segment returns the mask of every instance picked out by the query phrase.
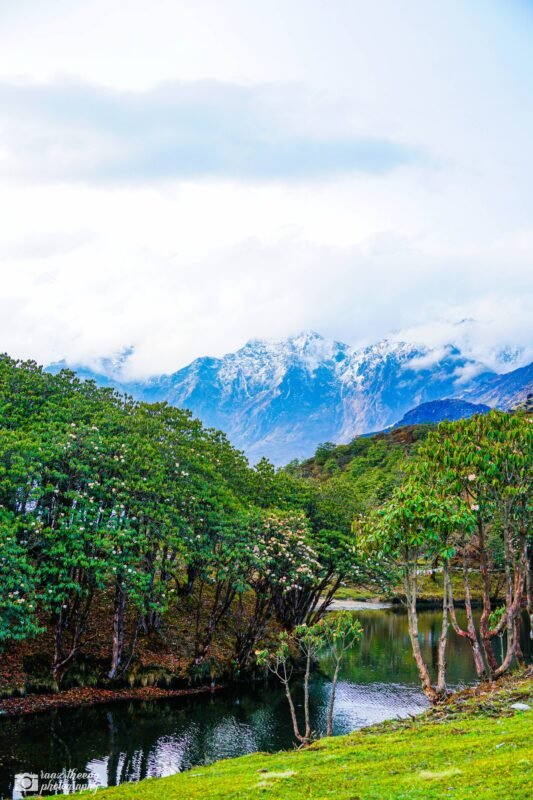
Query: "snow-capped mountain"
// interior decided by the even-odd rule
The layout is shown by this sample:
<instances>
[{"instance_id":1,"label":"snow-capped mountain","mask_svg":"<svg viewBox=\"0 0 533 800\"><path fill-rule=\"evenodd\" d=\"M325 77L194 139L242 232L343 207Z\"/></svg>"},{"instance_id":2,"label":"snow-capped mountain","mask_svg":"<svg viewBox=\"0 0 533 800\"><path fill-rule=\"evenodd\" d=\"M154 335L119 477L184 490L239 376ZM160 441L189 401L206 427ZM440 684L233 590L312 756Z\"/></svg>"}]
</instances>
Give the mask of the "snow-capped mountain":
<instances>
[{"instance_id":1,"label":"snow-capped mountain","mask_svg":"<svg viewBox=\"0 0 533 800\"><path fill-rule=\"evenodd\" d=\"M466 400L506 408L514 405L513 398L525 395L533 380L533 366L500 375L466 357L454 346L433 350L423 345L385 340L362 349L356 349L313 332L306 332L279 342L252 340L242 348L221 358L199 358L177 372L140 382L123 381L116 369L104 367L101 375L86 369L78 370L82 378L91 377L106 385L112 384L139 399L150 401L166 401L179 407L188 408L206 424L224 430L235 445L245 451L253 462L264 456L279 464L311 454L318 443L326 441L347 442L356 435L384 429L394 424L408 411L421 404L444 398L462 397Z\"/></svg>"}]
</instances>

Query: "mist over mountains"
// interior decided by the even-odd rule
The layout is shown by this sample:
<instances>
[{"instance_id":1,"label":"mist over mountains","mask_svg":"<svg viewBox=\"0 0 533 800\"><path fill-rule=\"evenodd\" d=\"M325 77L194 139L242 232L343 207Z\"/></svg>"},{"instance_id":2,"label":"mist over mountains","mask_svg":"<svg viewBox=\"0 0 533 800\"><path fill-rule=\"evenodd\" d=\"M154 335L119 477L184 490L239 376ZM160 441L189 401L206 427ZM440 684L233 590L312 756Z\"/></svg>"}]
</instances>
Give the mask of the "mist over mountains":
<instances>
[{"instance_id":1,"label":"mist over mountains","mask_svg":"<svg viewBox=\"0 0 533 800\"><path fill-rule=\"evenodd\" d=\"M423 408L410 417L419 422L431 422L473 413L472 405L508 409L522 402L533 389L533 364L501 374L466 356L453 344L437 349L418 344L384 340L359 350L313 332L305 332L278 342L251 340L242 348L221 358L201 357L174 373L139 381L123 380L120 360L103 362L100 371L74 367L82 379L92 378L102 385L113 386L137 399L152 402L161 401L190 410L206 424L224 430L234 445L244 450L253 463L265 455L277 465L310 455L320 442L347 442L355 436L390 427L416 407L449 398L463 399L465 403L441 403ZM50 370L57 371L65 364L52 364Z\"/></svg>"}]
</instances>

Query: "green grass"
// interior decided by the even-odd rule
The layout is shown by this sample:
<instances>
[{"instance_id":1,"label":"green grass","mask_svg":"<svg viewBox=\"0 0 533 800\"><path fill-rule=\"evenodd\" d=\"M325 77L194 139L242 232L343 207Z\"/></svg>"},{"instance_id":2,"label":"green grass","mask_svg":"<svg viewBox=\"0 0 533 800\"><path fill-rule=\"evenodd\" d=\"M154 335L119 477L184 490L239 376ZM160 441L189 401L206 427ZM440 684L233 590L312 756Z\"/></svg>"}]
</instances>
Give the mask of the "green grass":
<instances>
[{"instance_id":1,"label":"green grass","mask_svg":"<svg viewBox=\"0 0 533 800\"><path fill-rule=\"evenodd\" d=\"M443 711L429 713L409 722L391 722L346 736L321 740L305 750L270 754L257 754L224 761L164 779L151 779L97 792L96 800L191 800L196 798L250 800L260 798L299 800L306 798L345 800L437 800L444 798L491 800L521 800L531 796L531 778L533 774L533 710L513 713L510 704L518 698L530 702L533 695L533 681L529 679L511 688L479 697L468 693Z\"/></svg>"},{"instance_id":2,"label":"green grass","mask_svg":"<svg viewBox=\"0 0 533 800\"><path fill-rule=\"evenodd\" d=\"M394 600L403 595L403 590L400 585L386 594L380 593L379 589L361 587L341 586L335 594L336 600L349 599L365 601L372 600ZM443 591L443 573L436 573L435 576L427 575L420 575L418 579L418 598L420 603L432 603L436 605L442 603ZM469 580L471 597L473 604L481 605L483 596L482 576L478 573L471 573ZM462 574L455 572L450 575L454 599L458 603L464 603L464 586ZM496 602L501 601L502 583L501 576L493 576L491 582L492 594Z\"/></svg>"},{"instance_id":3,"label":"green grass","mask_svg":"<svg viewBox=\"0 0 533 800\"><path fill-rule=\"evenodd\" d=\"M374 591L368 590L362 587L360 588L349 586L341 586L335 594L335 600L344 600L367 601L391 599L395 597L393 592L388 598L381 594L380 594L378 590Z\"/></svg>"}]
</instances>

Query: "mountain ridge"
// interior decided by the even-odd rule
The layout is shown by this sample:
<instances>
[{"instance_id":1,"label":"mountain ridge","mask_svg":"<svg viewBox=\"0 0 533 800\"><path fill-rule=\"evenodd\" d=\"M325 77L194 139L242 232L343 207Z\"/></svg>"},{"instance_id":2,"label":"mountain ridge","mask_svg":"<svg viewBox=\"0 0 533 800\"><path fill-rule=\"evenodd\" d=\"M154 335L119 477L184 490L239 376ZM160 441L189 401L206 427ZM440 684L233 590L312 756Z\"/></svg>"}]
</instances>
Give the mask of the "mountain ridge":
<instances>
[{"instance_id":1,"label":"mountain ridge","mask_svg":"<svg viewBox=\"0 0 533 800\"><path fill-rule=\"evenodd\" d=\"M278 464L307 456L323 441L346 442L358 435L391 427L408 412L424 403L453 398L493 407L510 408L527 395L533 381L533 364L499 375L482 363L466 356L453 343L438 349L424 345L386 339L359 349L311 331L276 342L257 339L249 341L241 348L220 358L200 357L173 374L156 376L143 381L123 380L120 368L125 361L118 359L119 370L113 369L101 374L84 367L78 370L81 378L92 378L102 385L111 385L139 400L160 401L189 409L207 425L221 429L253 462L264 456ZM49 367L56 372L62 364Z\"/></svg>"},{"instance_id":2,"label":"mountain ridge","mask_svg":"<svg viewBox=\"0 0 533 800\"><path fill-rule=\"evenodd\" d=\"M470 417L477 414L486 414L491 410L490 406L480 403L474 403L458 398L443 398L443 399L431 401L421 404L410 410L400 420L394 424L393 428L424 424L437 424L443 421L455 421L461 419Z\"/></svg>"}]
</instances>

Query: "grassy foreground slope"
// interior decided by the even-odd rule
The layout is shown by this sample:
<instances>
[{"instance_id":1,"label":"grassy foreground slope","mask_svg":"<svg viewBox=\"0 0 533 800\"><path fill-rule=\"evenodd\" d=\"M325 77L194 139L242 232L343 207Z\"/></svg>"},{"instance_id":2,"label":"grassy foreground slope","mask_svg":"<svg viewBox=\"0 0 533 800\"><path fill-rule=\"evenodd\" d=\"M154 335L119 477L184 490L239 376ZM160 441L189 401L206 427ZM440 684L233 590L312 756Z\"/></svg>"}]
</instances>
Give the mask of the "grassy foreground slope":
<instances>
[{"instance_id":1,"label":"grassy foreground slope","mask_svg":"<svg viewBox=\"0 0 533 800\"><path fill-rule=\"evenodd\" d=\"M390 722L346 736L321 740L305 750L272 754L257 754L224 761L164 779L152 779L97 792L96 800L193 800L197 798L250 800L260 797L293 800L304 798L333 798L337 800L438 800L445 798L496 800L521 800L530 797L533 772L533 711L514 711L510 705L518 699L531 705L533 694L533 680L528 678L478 696L465 693L443 711L432 711L415 720Z\"/></svg>"}]
</instances>

